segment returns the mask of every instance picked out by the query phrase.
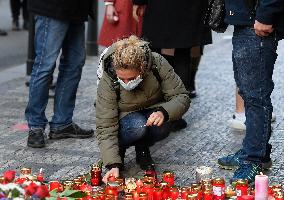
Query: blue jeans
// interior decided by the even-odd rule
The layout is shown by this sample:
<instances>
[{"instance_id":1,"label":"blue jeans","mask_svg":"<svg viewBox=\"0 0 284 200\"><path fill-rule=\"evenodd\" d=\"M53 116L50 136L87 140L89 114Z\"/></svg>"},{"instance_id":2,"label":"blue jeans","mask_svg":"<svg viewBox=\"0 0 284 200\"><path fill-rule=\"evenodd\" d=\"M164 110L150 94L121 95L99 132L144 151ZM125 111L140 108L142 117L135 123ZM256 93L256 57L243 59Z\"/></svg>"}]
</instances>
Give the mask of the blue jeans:
<instances>
[{"instance_id":1,"label":"blue jeans","mask_svg":"<svg viewBox=\"0 0 284 200\"><path fill-rule=\"evenodd\" d=\"M271 135L271 117L273 109L270 96L274 88L274 84L272 78L275 62L277 58L277 53L276 53L278 42L277 36L275 32L266 37L261 37L257 36L252 28L235 26L232 42L233 42L233 56L232 54L235 81L245 104L246 126L246 134L243 140L243 146L244 156L242 159L249 162L258 163L262 162L264 160L269 158L270 154L269 140Z\"/></svg>"},{"instance_id":2,"label":"blue jeans","mask_svg":"<svg viewBox=\"0 0 284 200\"><path fill-rule=\"evenodd\" d=\"M85 27L84 23L73 23L66 21L62 21L43 16L35 16L35 50L36 56L31 76L29 88L29 101L25 113L28 124L30 128L45 128L48 121L45 115L45 112L48 101L49 87L50 81L53 75L55 64L62 48L62 54L60 58L59 72L56 86L54 102L54 114L50 123L50 128L54 130L62 128L72 123L72 118L75 105L76 94L79 82L81 78L82 71L85 61Z\"/></svg>"},{"instance_id":3,"label":"blue jeans","mask_svg":"<svg viewBox=\"0 0 284 200\"><path fill-rule=\"evenodd\" d=\"M153 145L156 142L161 140L165 138L169 135L170 132L169 123L165 122L159 127L157 126L143 126L146 124L148 117L155 111L152 109L147 110L134 112L133 112L120 119L119 124L119 142L121 146L127 148L130 146L144 146L148 147Z\"/></svg>"}]
</instances>

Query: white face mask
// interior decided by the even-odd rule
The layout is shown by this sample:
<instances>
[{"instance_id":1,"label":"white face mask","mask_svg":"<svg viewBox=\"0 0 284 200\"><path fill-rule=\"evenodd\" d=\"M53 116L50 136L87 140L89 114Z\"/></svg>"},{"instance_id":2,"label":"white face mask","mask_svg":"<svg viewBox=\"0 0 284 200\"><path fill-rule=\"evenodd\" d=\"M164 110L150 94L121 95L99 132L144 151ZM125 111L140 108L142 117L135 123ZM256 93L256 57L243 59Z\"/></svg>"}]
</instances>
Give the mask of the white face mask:
<instances>
[{"instance_id":1,"label":"white face mask","mask_svg":"<svg viewBox=\"0 0 284 200\"><path fill-rule=\"evenodd\" d=\"M124 83L121 79L118 78L118 81L123 88L128 91L132 90L138 86L142 81L143 80L140 75L138 77L133 80L129 81L128 83Z\"/></svg>"}]
</instances>

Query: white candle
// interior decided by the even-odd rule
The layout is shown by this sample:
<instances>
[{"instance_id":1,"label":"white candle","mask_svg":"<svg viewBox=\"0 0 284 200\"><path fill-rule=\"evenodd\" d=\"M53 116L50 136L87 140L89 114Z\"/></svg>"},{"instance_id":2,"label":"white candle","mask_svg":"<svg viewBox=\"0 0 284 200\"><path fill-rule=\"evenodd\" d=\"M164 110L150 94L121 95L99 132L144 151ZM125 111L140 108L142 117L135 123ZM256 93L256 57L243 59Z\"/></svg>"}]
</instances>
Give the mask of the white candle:
<instances>
[{"instance_id":1,"label":"white candle","mask_svg":"<svg viewBox=\"0 0 284 200\"><path fill-rule=\"evenodd\" d=\"M262 174L260 175L256 175L255 178L255 200L267 200L268 198L268 176Z\"/></svg>"}]
</instances>

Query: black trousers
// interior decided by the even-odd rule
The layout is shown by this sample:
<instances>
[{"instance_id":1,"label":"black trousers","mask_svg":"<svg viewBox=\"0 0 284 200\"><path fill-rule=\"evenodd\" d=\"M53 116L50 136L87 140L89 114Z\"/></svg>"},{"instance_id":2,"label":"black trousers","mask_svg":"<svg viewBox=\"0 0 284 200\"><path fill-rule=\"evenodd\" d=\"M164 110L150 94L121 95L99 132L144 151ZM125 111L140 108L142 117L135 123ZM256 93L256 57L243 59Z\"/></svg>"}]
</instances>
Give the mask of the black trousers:
<instances>
[{"instance_id":1,"label":"black trousers","mask_svg":"<svg viewBox=\"0 0 284 200\"><path fill-rule=\"evenodd\" d=\"M19 20L20 13L21 7L22 9L22 15L24 20L28 20L29 16L28 17L27 4L27 0L10 0L11 11L12 13L12 17L14 21Z\"/></svg>"},{"instance_id":2,"label":"black trousers","mask_svg":"<svg viewBox=\"0 0 284 200\"><path fill-rule=\"evenodd\" d=\"M174 69L175 73L180 77L184 84L187 90L189 90L192 88L190 87L191 71L190 67L191 61L191 48L176 48L175 51L174 56L172 56L161 54L161 49L153 48L152 50L155 52L159 53L164 57L166 58L169 63Z\"/></svg>"}]
</instances>

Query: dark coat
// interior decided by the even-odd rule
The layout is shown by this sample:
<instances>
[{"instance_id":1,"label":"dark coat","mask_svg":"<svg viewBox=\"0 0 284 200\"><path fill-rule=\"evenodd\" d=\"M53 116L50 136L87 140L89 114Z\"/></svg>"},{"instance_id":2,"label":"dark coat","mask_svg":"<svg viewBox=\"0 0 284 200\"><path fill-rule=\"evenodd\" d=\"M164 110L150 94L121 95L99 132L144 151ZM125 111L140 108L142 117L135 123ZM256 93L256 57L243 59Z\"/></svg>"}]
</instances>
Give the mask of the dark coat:
<instances>
[{"instance_id":1,"label":"dark coat","mask_svg":"<svg viewBox=\"0 0 284 200\"><path fill-rule=\"evenodd\" d=\"M255 19L262 23L266 24L270 24L274 25L274 28L284 34L284 0L258 0L259 3L256 5L253 0L225 0L226 14L225 22L232 25L242 25L253 26Z\"/></svg>"},{"instance_id":2,"label":"dark coat","mask_svg":"<svg viewBox=\"0 0 284 200\"><path fill-rule=\"evenodd\" d=\"M87 20L88 18L88 14L90 14L92 10L92 1L94 0L28 0L28 10L32 13L49 17L61 20L65 20L73 22L82 22Z\"/></svg>"},{"instance_id":3,"label":"dark coat","mask_svg":"<svg viewBox=\"0 0 284 200\"><path fill-rule=\"evenodd\" d=\"M150 41L153 48L188 48L194 46L203 45L212 43L211 32L210 30L205 28L203 24L203 18L205 10L209 1L205 0L138 0L133 0L133 3L137 5L147 5L146 11L143 20L142 37L146 40Z\"/></svg>"}]
</instances>

